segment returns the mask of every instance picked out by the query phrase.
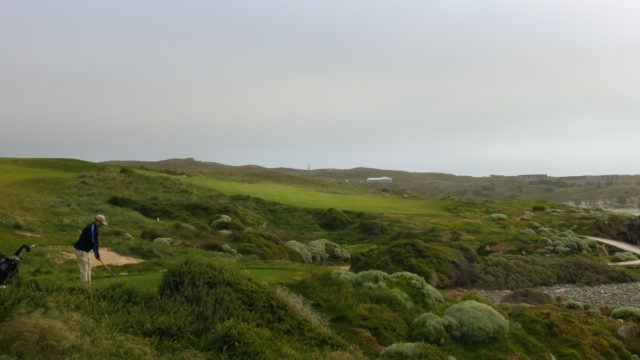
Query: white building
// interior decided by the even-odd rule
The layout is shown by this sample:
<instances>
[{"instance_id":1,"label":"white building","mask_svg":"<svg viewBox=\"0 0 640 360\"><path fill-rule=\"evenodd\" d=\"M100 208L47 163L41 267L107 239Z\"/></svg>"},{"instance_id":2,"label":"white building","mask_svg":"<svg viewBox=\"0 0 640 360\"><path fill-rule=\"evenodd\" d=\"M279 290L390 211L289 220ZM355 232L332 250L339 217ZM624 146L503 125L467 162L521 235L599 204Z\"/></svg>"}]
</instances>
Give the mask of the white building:
<instances>
[{"instance_id":1,"label":"white building","mask_svg":"<svg viewBox=\"0 0 640 360\"><path fill-rule=\"evenodd\" d=\"M367 178L366 182L369 183L392 183L392 178L388 177L380 177L378 178Z\"/></svg>"}]
</instances>

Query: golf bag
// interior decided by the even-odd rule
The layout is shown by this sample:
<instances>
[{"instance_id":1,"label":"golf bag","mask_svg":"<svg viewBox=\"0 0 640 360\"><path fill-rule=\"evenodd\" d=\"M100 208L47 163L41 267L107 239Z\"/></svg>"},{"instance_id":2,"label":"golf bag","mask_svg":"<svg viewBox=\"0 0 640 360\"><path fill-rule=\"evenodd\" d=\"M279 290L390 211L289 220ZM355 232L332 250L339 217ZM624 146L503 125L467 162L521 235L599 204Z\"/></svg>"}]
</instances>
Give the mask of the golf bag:
<instances>
[{"instance_id":1,"label":"golf bag","mask_svg":"<svg viewBox=\"0 0 640 360\"><path fill-rule=\"evenodd\" d=\"M18 265L22 262L23 258L21 255L21 250L26 249L28 253L34 245L29 246L27 245L22 245L19 249L14 255L15 256L8 257L1 253L0 254L0 286L4 285L14 276L18 273Z\"/></svg>"}]
</instances>

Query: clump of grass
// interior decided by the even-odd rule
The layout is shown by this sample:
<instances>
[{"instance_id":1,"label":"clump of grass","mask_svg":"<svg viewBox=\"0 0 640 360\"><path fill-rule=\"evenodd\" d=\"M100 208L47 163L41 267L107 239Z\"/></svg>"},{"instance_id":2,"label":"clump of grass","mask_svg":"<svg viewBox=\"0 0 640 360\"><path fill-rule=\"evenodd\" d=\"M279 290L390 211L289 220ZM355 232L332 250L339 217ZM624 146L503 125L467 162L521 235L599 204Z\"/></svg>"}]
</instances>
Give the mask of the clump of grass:
<instances>
[{"instance_id":1,"label":"clump of grass","mask_svg":"<svg viewBox=\"0 0 640 360\"><path fill-rule=\"evenodd\" d=\"M388 347L381 352L377 360L446 360L447 356L438 348L429 344L419 343L397 343Z\"/></svg>"}]
</instances>

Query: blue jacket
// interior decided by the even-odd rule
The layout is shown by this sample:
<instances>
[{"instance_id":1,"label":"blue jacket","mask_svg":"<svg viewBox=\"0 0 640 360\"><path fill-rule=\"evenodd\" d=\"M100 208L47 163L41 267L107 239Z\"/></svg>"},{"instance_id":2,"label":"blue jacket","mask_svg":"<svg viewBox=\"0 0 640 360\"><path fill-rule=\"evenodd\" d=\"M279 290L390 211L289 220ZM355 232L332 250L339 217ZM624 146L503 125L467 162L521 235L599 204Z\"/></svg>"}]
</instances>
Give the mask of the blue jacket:
<instances>
[{"instance_id":1,"label":"blue jacket","mask_svg":"<svg viewBox=\"0 0 640 360\"><path fill-rule=\"evenodd\" d=\"M99 253L98 232L99 227L93 222L85 227L82 231L77 242L75 243L74 247L75 249L87 252L93 250L97 259L99 257Z\"/></svg>"}]
</instances>

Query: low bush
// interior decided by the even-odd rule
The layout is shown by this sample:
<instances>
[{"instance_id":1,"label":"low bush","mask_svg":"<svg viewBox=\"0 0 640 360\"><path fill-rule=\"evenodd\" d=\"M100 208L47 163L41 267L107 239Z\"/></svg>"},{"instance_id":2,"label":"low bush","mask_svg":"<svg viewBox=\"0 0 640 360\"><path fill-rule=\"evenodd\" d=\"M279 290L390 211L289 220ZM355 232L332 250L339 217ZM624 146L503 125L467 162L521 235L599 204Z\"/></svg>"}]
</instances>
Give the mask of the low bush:
<instances>
[{"instance_id":1,"label":"low bush","mask_svg":"<svg viewBox=\"0 0 640 360\"><path fill-rule=\"evenodd\" d=\"M333 208L329 208L321 213L318 217L318 223L323 229L331 231L335 231L344 229L350 225L351 225L352 221L346 214L339 210Z\"/></svg>"},{"instance_id":2,"label":"low bush","mask_svg":"<svg viewBox=\"0 0 640 360\"><path fill-rule=\"evenodd\" d=\"M445 301L441 293L427 283L421 276L407 272L399 272L390 275L382 271L376 270L371 270L365 271L355 274L351 272L339 270L335 270L331 273L331 277L337 281L350 283L354 286L372 289L390 289L395 298L404 304L410 307L416 304L427 310L435 309L438 303Z\"/></svg>"},{"instance_id":3,"label":"low bush","mask_svg":"<svg viewBox=\"0 0 640 360\"><path fill-rule=\"evenodd\" d=\"M339 245L325 239L311 240L307 245L294 240L287 241L285 244L299 255L301 261L305 263L323 263L329 261L345 262L350 260L350 253Z\"/></svg>"},{"instance_id":4,"label":"low bush","mask_svg":"<svg viewBox=\"0 0 640 360\"><path fill-rule=\"evenodd\" d=\"M411 325L412 331L412 339L416 341L425 342L438 345L444 344L447 334L446 328L447 324L446 320L432 313L424 313L414 320Z\"/></svg>"},{"instance_id":5,"label":"low bush","mask_svg":"<svg viewBox=\"0 0 640 360\"><path fill-rule=\"evenodd\" d=\"M385 223L373 221L365 221L361 222L359 226L360 232L366 235L373 236L384 234L388 231L388 227Z\"/></svg>"},{"instance_id":6,"label":"low bush","mask_svg":"<svg viewBox=\"0 0 640 360\"><path fill-rule=\"evenodd\" d=\"M498 312L488 305L471 300L463 301L448 308L444 313L445 317L449 318L450 334L454 337L462 341L472 343L483 343L493 339L498 340L506 338L509 328L509 322Z\"/></svg>"},{"instance_id":7,"label":"low bush","mask_svg":"<svg viewBox=\"0 0 640 360\"><path fill-rule=\"evenodd\" d=\"M428 280L432 286L443 287L470 285L474 281L475 272L473 267L465 255L466 251L435 244L429 244L419 240L400 240L386 246L381 246L364 252L356 253L351 256L351 268L355 271L363 271L371 269L375 269L390 273L405 271L419 275Z\"/></svg>"},{"instance_id":8,"label":"low bush","mask_svg":"<svg viewBox=\"0 0 640 360\"><path fill-rule=\"evenodd\" d=\"M640 308L636 307L622 307L614 309L611 313L610 316L615 319L634 320L640 323Z\"/></svg>"},{"instance_id":9,"label":"low bush","mask_svg":"<svg viewBox=\"0 0 640 360\"><path fill-rule=\"evenodd\" d=\"M508 216L504 214L493 214L489 216L489 220L492 221L501 221L508 220Z\"/></svg>"},{"instance_id":10,"label":"low bush","mask_svg":"<svg viewBox=\"0 0 640 360\"><path fill-rule=\"evenodd\" d=\"M494 254L483 258L475 265L477 280L475 286L496 289L521 289L539 286L548 286L558 284L564 284L597 285L607 283L615 283L636 281L637 276L625 269L612 267L602 262L594 261L579 257L562 258L513 255Z\"/></svg>"},{"instance_id":11,"label":"low bush","mask_svg":"<svg viewBox=\"0 0 640 360\"><path fill-rule=\"evenodd\" d=\"M564 302L563 305L565 309L578 310L584 310L585 307L583 303L572 300L568 300Z\"/></svg>"},{"instance_id":12,"label":"low bush","mask_svg":"<svg viewBox=\"0 0 640 360\"><path fill-rule=\"evenodd\" d=\"M630 252L617 252L619 253L615 253L612 257L612 261L615 262L622 262L638 260L638 257L634 254Z\"/></svg>"},{"instance_id":13,"label":"low bush","mask_svg":"<svg viewBox=\"0 0 640 360\"><path fill-rule=\"evenodd\" d=\"M383 350L379 355L378 360L446 360L447 356L438 348L429 344L419 343L398 343L390 346Z\"/></svg>"}]
</instances>

